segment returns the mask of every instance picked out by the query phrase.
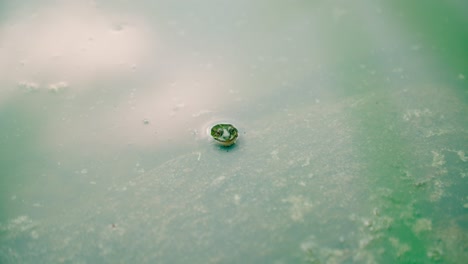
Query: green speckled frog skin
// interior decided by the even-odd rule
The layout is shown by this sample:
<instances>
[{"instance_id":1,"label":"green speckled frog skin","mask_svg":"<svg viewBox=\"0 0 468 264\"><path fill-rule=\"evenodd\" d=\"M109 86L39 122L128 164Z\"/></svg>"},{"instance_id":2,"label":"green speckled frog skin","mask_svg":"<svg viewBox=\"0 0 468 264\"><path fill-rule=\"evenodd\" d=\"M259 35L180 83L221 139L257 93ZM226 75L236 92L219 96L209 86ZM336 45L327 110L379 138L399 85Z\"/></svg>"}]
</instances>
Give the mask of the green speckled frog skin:
<instances>
[{"instance_id":1,"label":"green speckled frog skin","mask_svg":"<svg viewBox=\"0 0 468 264\"><path fill-rule=\"evenodd\" d=\"M211 128L211 136L220 144L224 146L229 146L233 145L236 141L238 136L238 131L233 125L229 124L218 124Z\"/></svg>"}]
</instances>

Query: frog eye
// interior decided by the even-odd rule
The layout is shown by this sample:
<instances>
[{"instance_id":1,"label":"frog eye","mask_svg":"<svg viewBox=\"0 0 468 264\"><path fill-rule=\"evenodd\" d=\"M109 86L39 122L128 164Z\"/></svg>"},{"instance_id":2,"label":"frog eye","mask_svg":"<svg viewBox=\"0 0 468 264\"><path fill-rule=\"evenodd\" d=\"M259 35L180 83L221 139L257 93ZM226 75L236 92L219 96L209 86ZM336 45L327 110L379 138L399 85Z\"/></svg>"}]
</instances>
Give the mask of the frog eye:
<instances>
[{"instance_id":1,"label":"frog eye","mask_svg":"<svg viewBox=\"0 0 468 264\"><path fill-rule=\"evenodd\" d=\"M229 133L233 134L237 134L238 131L237 130L234 126L230 126L232 127L229 127L229 131L228 129Z\"/></svg>"}]
</instances>

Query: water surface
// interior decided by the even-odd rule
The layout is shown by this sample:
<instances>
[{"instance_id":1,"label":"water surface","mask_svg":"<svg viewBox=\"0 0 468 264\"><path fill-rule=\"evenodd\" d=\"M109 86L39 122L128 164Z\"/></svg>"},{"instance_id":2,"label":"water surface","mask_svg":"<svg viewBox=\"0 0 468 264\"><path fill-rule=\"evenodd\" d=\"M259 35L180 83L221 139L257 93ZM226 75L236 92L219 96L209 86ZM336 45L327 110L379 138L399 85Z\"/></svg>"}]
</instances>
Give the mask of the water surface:
<instances>
[{"instance_id":1,"label":"water surface","mask_svg":"<svg viewBox=\"0 0 468 264\"><path fill-rule=\"evenodd\" d=\"M467 5L462 1L426 1L422 4L378 1L255 1L205 1L195 3L158 1L22 1L3 1L0 5L0 203L0 263L462 263L467 257L468 228L467 103ZM205 132L216 121L231 121L240 129L239 141L231 148L218 147Z\"/></svg>"}]
</instances>

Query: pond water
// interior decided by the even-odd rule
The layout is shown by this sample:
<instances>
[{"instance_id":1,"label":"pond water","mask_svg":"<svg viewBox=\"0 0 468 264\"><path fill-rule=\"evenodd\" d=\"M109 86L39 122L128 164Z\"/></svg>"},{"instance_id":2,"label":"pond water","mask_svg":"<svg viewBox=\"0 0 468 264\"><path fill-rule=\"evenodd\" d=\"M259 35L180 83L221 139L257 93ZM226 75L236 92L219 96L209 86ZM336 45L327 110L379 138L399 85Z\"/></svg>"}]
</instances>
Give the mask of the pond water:
<instances>
[{"instance_id":1,"label":"pond water","mask_svg":"<svg viewBox=\"0 0 468 264\"><path fill-rule=\"evenodd\" d=\"M393 1L196 1L5 1L0 2L0 209L0 263L463 263L468 257L468 87L466 78L468 74L468 4L463 0ZM217 145L206 132L212 125L223 122L233 123L239 130L238 143L228 148Z\"/></svg>"}]
</instances>

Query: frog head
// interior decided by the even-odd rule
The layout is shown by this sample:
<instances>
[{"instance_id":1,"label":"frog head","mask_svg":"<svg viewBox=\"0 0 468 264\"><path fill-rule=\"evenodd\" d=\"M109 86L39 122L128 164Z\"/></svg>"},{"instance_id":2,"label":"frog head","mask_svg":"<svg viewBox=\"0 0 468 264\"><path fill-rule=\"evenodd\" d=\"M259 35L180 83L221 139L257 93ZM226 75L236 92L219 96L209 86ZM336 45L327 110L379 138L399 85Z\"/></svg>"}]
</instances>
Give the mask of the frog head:
<instances>
[{"instance_id":1,"label":"frog head","mask_svg":"<svg viewBox=\"0 0 468 264\"><path fill-rule=\"evenodd\" d=\"M219 143L224 146L230 146L234 144L238 136L238 131L233 125L229 124L218 124L211 128L211 136Z\"/></svg>"}]
</instances>

